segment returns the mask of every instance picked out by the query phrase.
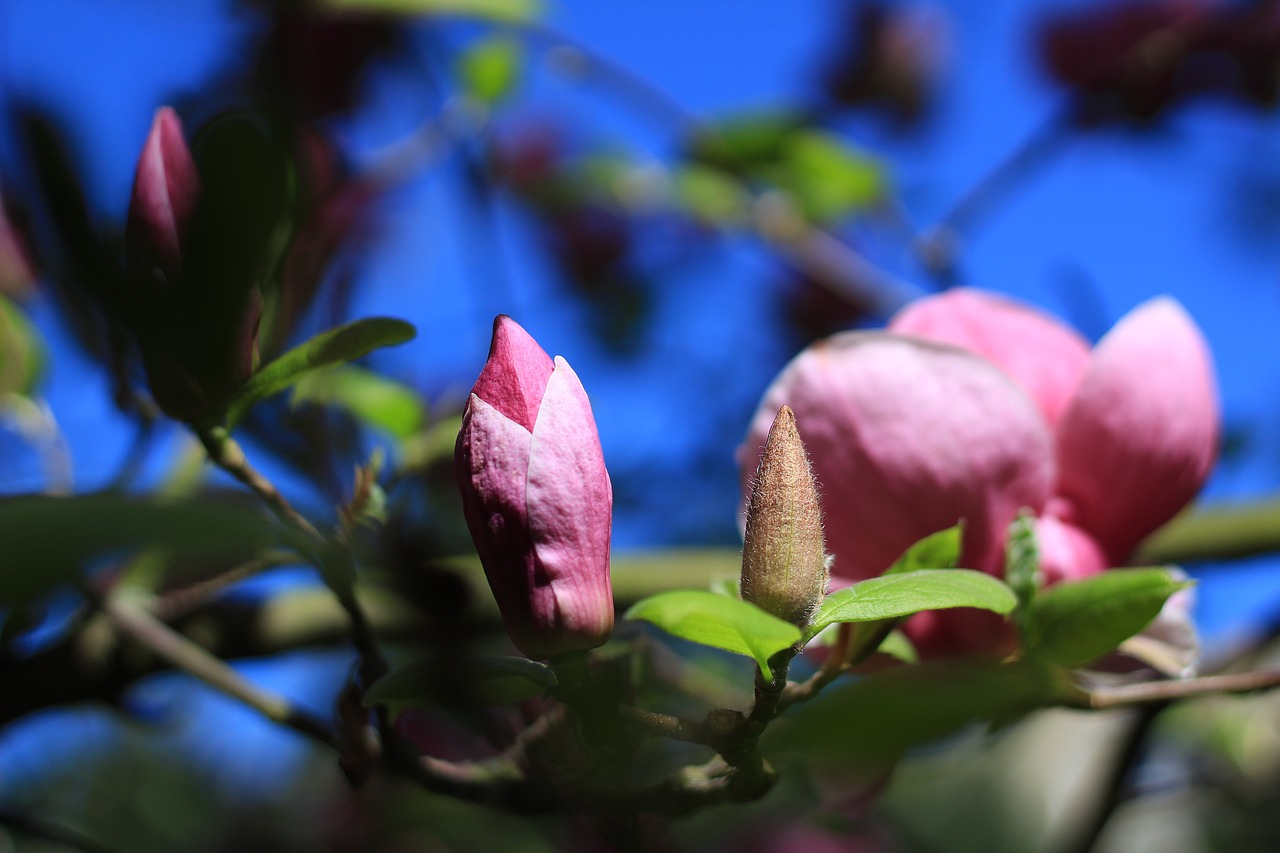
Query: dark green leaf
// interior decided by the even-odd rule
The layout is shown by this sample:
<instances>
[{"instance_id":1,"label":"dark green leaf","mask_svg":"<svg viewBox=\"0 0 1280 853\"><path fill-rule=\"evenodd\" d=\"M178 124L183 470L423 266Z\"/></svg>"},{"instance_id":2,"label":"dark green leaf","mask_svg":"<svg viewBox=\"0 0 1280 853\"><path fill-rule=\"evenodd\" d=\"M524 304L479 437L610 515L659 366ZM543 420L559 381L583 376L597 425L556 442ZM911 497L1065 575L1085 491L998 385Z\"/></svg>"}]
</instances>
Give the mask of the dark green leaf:
<instances>
[{"instance_id":1,"label":"dark green leaf","mask_svg":"<svg viewBox=\"0 0 1280 853\"><path fill-rule=\"evenodd\" d=\"M401 320L389 318L367 318L321 333L277 358L257 371L240 390L229 405L226 420L227 427L231 428L258 402L291 386L313 371L355 360L376 349L400 344L412 339L416 333L412 325Z\"/></svg>"},{"instance_id":2,"label":"dark green leaf","mask_svg":"<svg viewBox=\"0 0 1280 853\"><path fill-rule=\"evenodd\" d=\"M721 121L709 128L694 142L694 159L734 172L755 171L764 166L775 163L783 154L789 141L803 125L803 119L796 112L776 111L735 116Z\"/></svg>"},{"instance_id":3,"label":"dark green leaf","mask_svg":"<svg viewBox=\"0 0 1280 853\"><path fill-rule=\"evenodd\" d=\"M528 21L537 17L542 7L540 0L321 0L323 7L339 11L365 12L414 16L429 16L438 15L472 17L495 21L512 22Z\"/></svg>"},{"instance_id":4,"label":"dark green leaf","mask_svg":"<svg viewBox=\"0 0 1280 853\"><path fill-rule=\"evenodd\" d=\"M901 618L921 611L961 607L979 608L1003 614L1010 612L1016 604L1016 598L1006 585L992 576L979 572L961 569L933 569L887 575L862 581L828 596L815 615L807 635L811 636L831 624Z\"/></svg>"},{"instance_id":5,"label":"dark green leaf","mask_svg":"<svg viewBox=\"0 0 1280 853\"><path fill-rule=\"evenodd\" d=\"M1081 666L1109 652L1140 631L1155 618L1170 595L1191 584L1177 580L1167 569L1145 568L1111 570L1080 581L1060 583L1040 591L1028 609L1025 622L1025 641L1028 653L1040 659L1068 666Z\"/></svg>"},{"instance_id":6,"label":"dark green leaf","mask_svg":"<svg viewBox=\"0 0 1280 853\"><path fill-rule=\"evenodd\" d=\"M883 574L887 575L915 571L923 569L945 569L954 568L958 560L962 545L963 525L959 524L952 527L930 534L909 547Z\"/></svg>"},{"instance_id":7,"label":"dark green leaf","mask_svg":"<svg viewBox=\"0 0 1280 853\"><path fill-rule=\"evenodd\" d=\"M1038 707L1054 704L1067 688L1059 675L1051 668L1025 661L1006 664L991 660L976 660L967 662L950 661L895 668L831 690L787 713L781 723L770 727L766 747L801 750L820 763L875 773L876 768L895 761L907 750L949 734L975 722L1006 722Z\"/></svg>"},{"instance_id":8,"label":"dark green leaf","mask_svg":"<svg viewBox=\"0 0 1280 853\"><path fill-rule=\"evenodd\" d=\"M216 559L248 555L284 538L264 514L243 505L202 500L156 501L111 494L98 494L63 497L25 496L0 500L0 542L4 542L5 566L0 575L0 604L10 605L29 600L59 584L79 580L85 562L95 557L119 555L145 548L161 548L177 558L186 555Z\"/></svg>"},{"instance_id":9,"label":"dark green leaf","mask_svg":"<svg viewBox=\"0 0 1280 853\"><path fill-rule=\"evenodd\" d=\"M510 37L494 36L479 41L468 48L459 59L458 74L464 89L473 99L488 105L496 104L510 94L518 81L521 68L522 53L520 44Z\"/></svg>"},{"instance_id":10,"label":"dark green leaf","mask_svg":"<svg viewBox=\"0 0 1280 853\"><path fill-rule=\"evenodd\" d=\"M308 403L340 407L362 422L381 430L402 441L417 433L426 418L426 408L420 396L413 389L379 374L349 365L344 365L315 371L304 376L295 384L291 399L292 406Z\"/></svg>"},{"instance_id":11,"label":"dark green leaf","mask_svg":"<svg viewBox=\"0 0 1280 853\"><path fill-rule=\"evenodd\" d=\"M647 621L678 637L753 658L768 678L772 676L767 662L773 655L796 644L802 636L797 627L773 616L751 603L705 591L684 590L663 593L641 600L627 611L626 618Z\"/></svg>"},{"instance_id":12,"label":"dark green leaf","mask_svg":"<svg viewBox=\"0 0 1280 853\"><path fill-rule=\"evenodd\" d=\"M438 661L419 661L395 668L373 683L365 693L364 702L368 706L391 703L419 706L445 704L474 704L485 705L508 704L540 696L557 683L554 673L547 665L522 658L481 656L451 661L446 670Z\"/></svg>"}]
</instances>

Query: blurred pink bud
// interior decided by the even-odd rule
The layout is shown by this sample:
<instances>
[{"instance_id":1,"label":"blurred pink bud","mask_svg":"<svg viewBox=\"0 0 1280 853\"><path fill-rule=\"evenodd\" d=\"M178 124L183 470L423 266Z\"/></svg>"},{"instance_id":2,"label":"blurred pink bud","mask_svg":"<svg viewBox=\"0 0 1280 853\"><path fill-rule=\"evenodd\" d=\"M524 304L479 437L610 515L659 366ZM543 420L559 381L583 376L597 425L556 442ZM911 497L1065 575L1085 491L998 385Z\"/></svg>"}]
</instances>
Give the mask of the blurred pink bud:
<instances>
[{"instance_id":1,"label":"blurred pink bud","mask_svg":"<svg viewBox=\"0 0 1280 853\"><path fill-rule=\"evenodd\" d=\"M182 269L183 241L195 207L199 182L196 167L184 137L181 122L171 107L162 107L157 111L138 162L128 215L127 238L130 251L145 267L158 269L169 279L176 277Z\"/></svg>"},{"instance_id":2,"label":"blurred pink bud","mask_svg":"<svg viewBox=\"0 0 1280 853\"><path fill-rule=\"evenodd\" d=\"M456 447L456 466L465 517L512 641L527 656L538 659L599 646L611 635L614 615L609 569L612 491L588 398L576 374L560 356L553 361L523 329L507 316L497 317L489 357L469 399Z\"/></svg>"}]
</instances>

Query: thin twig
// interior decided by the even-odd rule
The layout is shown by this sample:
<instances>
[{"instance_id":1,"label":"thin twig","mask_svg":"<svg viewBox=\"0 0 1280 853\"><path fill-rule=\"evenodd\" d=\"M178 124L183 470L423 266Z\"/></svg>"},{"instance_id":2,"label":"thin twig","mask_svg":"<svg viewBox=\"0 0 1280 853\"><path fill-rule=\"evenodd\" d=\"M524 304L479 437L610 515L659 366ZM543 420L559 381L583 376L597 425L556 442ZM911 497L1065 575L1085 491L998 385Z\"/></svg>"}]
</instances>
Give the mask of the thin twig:
<instances>
[{"instance_id":1,"label":"thin twig","mask_svg":"<svg viewBox=\"0 0 1280 853\"><path fill-rule=\"evenodd\" d=\"M1176 680L1143 682L1132 684L1097 686L1078 685L1080 694L1065 699L1064 705L1097 710L1167 702L1179 699L1216 694L1238 694L1256 692L1280 686L1280 670L1262 670L1250 672L1225 674Z\"/></svg>"},{"instance_id":2,"label":"thin twig","mask_svg":"<svg viewBox=\"0 0 1280 853\"><path fill-rule=\"evenodd\" d=\"M308 712L296 707L286 698L257 687L220 659L154 617L144 607L121 596L109 596L99 602L100 607L118 629L173 665L226 695L237 700L275 722L289 727L330 747L335 747L337 742L331 726Z\"/></svg>"}]
</instances>

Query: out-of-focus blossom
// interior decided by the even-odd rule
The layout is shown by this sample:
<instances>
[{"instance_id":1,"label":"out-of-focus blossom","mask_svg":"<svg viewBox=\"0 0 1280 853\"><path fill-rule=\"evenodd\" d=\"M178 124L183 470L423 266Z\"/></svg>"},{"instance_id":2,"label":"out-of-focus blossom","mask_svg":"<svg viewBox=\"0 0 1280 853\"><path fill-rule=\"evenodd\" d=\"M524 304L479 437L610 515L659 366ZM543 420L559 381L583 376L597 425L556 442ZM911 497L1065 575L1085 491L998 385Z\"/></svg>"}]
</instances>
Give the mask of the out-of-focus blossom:
<instances>
[{"instance_id":1,"label":"out-of-focus blossom","mask_svg":"<svg viewBox=\"0 0 1280 853\"><path fill-rule=\"evenodd\" d=\"M1145 122L1157 119L1178 103L1196 96L1224 96L1270 108L1280 97L1280 7L1273 3L1238 4L1216 3L1203 0L1132 0L1121 3L1100 3L1055 14L1043 26L1040 43L1043 61L1054 78L1079 96L1074 118L1085 125L1120 120Z\"/></svg>"},{"instance_id":2,"label":"out-of-focus blossom","mask_svg":"<svg viewBox=\"0 0 1280 853\"><path fill-rule=\"evenodd\" d=\"M892 322L888 333L844 333L809 347L788 365L766 393L740 453L744 479L759 454L770 413L784 403L793 409L823 494L828 549L836 556L832 574L840 582L880 575L913 541L961 521L966 523L961 565L995 574L1002 572L1006 529L1021 507L1035 512L1047 582L1083 577L1125 562L1135 546L1188 502L1206 478L1216 454L1219 420L1215 383L1205 342L1186 312L1171 299L1156 299L1131 312L1091 352L1082 339L1050 318L1011 301L963 289L915 303ZM1003 650L1013 638L990 615L962 610L923 614L907 625L922 652L935 654Z\"/></svg>"},{"instance_id":3,"label":"out-of-focus blossom","mask_svg":"<svg viewBox=\"0 0 1280 853\"><path fill-rule=\"evenodd\" d=\"M782 619L803 627L825 594L828 572L822 525L821 503L808 459L791 410L783 405L769 430L746 509L745 532L741 578L741 597Z\"/></svg>"},{"instance_id":4,"label":"out-of-focus blossom","mask_svg":"<svg viewBox=\"0 0 1280 853\"><path fill-rule=\"evenodd\" d=\"M5 202L0 198L0 294L14 298L22 298L29 294L34 287L37 276L36 268L24 230L19 225L13 212Z\"/></svg>"},{"instance_id":5,"label":"out-of-focus blossom","mask_svg":"<svg viewBox=\"0 0 1280 853\"><path fill-rule=\"evenodd\" d=\"M180 120L172 108L166 106L157 110L149 133L138 161L128 214L127 235L131 257L149 274L154 270L172 282L181 275L183 248L194 211L199 190L199 178Z\"/></svg>"},{"instance_id":6,"label":"out-of-focus blossom","mask_svg":"<svg viewBox=\"0 0 1280 853\"><path fill-rule=\"evenodd\" d=\"M835 103L847 106L865 106L882 109L901 127L911 127L923 118L932 104L947 50L947 32L941 9L931 6L870 2L853 5L848 23L839 30L840 40L823 78L824 92Z\"/></svg>"},{"instance_id":7,"label":"out-of-focus blossom","mask_svg":"<svg viewBox=\"0 0 1280 853\"><path fill-rule=\"evenodd\" d=\"M512 641L528 657L539 659L599 646L611 635L614 617L609 568L612 491L589 401L579 379L562 357L553 361L521 327L505 315L497 317L488 361L472 390L457 443L456 464L465 517Z\"/></svg>"}]
</instances>

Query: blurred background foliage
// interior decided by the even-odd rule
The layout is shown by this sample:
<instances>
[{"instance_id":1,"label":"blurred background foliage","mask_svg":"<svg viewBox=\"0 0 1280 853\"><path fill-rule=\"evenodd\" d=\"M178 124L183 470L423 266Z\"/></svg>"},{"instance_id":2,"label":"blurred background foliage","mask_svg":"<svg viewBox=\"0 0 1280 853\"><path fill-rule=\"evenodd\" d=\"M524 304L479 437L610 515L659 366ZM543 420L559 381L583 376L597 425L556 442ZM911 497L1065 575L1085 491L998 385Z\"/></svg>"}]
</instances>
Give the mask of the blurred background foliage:
<instances>
[{"instance_id":1,"label":"blurred background foliage","mask_svg":"<svg viewBox=\"0 0 1280 853\"><path fill-rule=\"evenodd\" d=\"M875 326L912 297L961 283L1014 294L1055 312L1093 339L1141 299L1173 292L1203 327L1217 358L1228 434L1207 499L1238 500L1274 494L1280 484L1277 228L1280 218L1280 4L1273 2L892 2L595 4L573 0L320 0L309 2L10 0L0 11L0 489L10 494L111 489L214 496L235 525L231 480L202 470L200 447L156 410L135 344L120 332L130 183L154 110L172 104L196 150L220 128L241 134L206 167L229 199L219 240L233 232L271 256L256 351L263 362L316 333L372 314L403 318L418 327L415 341L318 374L251 409L238 434L274 481L306 512L332 520L351 507L362 465L379 485L351 527L367 562L370 609L403 656L445 660L459 648L503 649L492 604L447 558L471 551L458 511L450 456L466 391L482 364L493 314L508 313L576 367L592 397L615 490L620 596L734 574L739 480L733 454L766 382L803 345L840 329ZM7 613L0 704L0 844L12 849L217 850L620 849L1273 850L1280 771L1275 697L1201 700L1165 712L1045 713L987 738L975 734L911 757L889 778L849 784L795 774L767 800L673 822L519 819L377 779L354 791L328 756L129 648L97 642L79 597L67 589ZM237 558L197 550L97 568L168 598L171 621L301 705L327 717L350 666L341 613L310 570L266 564L227 590L200 588ZM1195 564L1210 663L1267 661L1280 595L1274 559ZM470 755L508 743L523 722L514 709L476 720L447 707L402 722L432 754ZM68 535L66 517L49 517L6 551L16 584L50 568L46 544ZM732 697L730 665L715 656L668 669ZM676 547L679 555L627 572L628 552ZM45 671L81 676L65 694L40 681ZM204 333L199 315L172 331L181 341Z\"/></svg>"}]
</instances>

